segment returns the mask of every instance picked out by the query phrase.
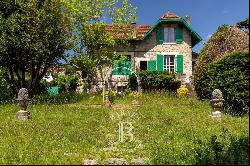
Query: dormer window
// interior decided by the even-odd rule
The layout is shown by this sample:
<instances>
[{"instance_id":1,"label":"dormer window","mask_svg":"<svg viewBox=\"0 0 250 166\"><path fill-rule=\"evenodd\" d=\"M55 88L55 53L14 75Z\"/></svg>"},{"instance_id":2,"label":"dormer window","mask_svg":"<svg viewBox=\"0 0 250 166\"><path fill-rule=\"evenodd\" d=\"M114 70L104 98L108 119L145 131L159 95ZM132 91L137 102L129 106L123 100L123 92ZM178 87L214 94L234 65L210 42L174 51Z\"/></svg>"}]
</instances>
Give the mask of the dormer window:
<instances>
[{"instance_id":1,"label":"dormer window","mask_svg":"<svg viewBox=\"0 0 250 166\"><path fill-rule=\"evenodd\" d=\"M175 28L171 27L164 27L164 43L175 43L176 41L176 35Z\"/></svg>"}]
</instances>

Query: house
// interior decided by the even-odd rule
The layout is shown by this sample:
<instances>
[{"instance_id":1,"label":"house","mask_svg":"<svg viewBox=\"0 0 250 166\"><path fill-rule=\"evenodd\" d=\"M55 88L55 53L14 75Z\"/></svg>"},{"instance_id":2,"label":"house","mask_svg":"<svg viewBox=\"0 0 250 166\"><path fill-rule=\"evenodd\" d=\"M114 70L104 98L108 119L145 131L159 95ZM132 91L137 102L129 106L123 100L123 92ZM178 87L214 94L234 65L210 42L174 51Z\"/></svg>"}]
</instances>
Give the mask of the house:
<instances>
[{"instance_id":1,"label":"house","mask_svg":"<svg viewBox=\"0 0 250 166\"><path fill-rule=\"evenodd\" d=\"M122 89L127 83L129 74L142 70L155 71L162 71L166 70L176 72L178 76L182 81L183 85L190 82L190 78L192 77L193 73L194 57L198 55L193 53L192 48L198 43L202 40L198 34L191 26L190 21L190 17L186 15L185 19L184 19L171 12L167 12L161 17L152 25L138 25L134 24L130 26L131 30L134 30L132 36L130 43L130 45L122 48L116 48L116 50L120 55L124 55L126 60L122 61L122 63L116 64L113 65L112 74L112 81L113 85L118 89ZM112 31L112 25L107 25L106 28L107 31Z\"/></svg>"}]
</instances>

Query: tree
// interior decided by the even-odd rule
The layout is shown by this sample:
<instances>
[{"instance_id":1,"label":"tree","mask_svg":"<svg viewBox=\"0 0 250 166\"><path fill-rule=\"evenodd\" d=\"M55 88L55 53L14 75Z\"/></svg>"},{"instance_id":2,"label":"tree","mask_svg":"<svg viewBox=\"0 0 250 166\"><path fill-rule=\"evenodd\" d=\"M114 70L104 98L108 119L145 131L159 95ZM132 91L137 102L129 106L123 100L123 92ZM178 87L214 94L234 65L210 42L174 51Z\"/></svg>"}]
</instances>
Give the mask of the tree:
<instances>
[{"instance_id":1,"label":"tree","mask_svg":"<svg viewBox=\"0 0 250 166\"><path fill-rule=\"evenodd\" d=\"M244 19L246 20L241 21L236 24L237 26L238 27L244 30L248 30L249 32L249 18Z\"/></svg>"},{"instance_id":2,"label":"tree","mask_svg":"<svg viewBox=\"0 0 250 166\"><path fill-rule=\"evenodd\" d=\"M0 65L8 69L7 79L12 82L17 79L21 87L27 87L31 96L34 94L38 83L46 73L49 67L50 67L59 59L64 57L65 50L69 48L70 44L69 39L71 35L71 23L66 14L66 9L61 1L61 0L2 0L0 3Z\"/></svg>"},{"instance_id":3,"label":"tree","mask_svg":"<svg viewBox=\"0 0 250 166\"><path fill-rule=\"evenodd\" d=\"M114 48L119 46L123 46L128 43L129 35L127 26L136 20L134 13L136 12L136 8L131 5L128 0L90 0L80 1L76 0L70 1L65 0L65 6L67 6L75 28L74 31L74 36L75 46L74 51L75 57L80 57L71 61L73 63L79 62L78 65L79 69L84 72L90 72L89 74L85 73L88 78L92 78L93 74L98 70L100 71L105 66L112 66L112 61L116 55ZM111 34L107 32L105 28L108 19L111 21L115 31ZM122 29L122 37L117 38L117 33L121 33L120 29Z\"/></svg>"},{"instance_id":4,"label":"tree","mask_svg":"<svg viewBox=\"0 0 250 166\"><path fill-rule=\"evenodd\" d=\"M223 25L217 28L217 30L202 49L198 56L194 73L194 84L196 93L199 98L204 99L204 98L209 99L211 98L211 94L208 89L209 84L208 69L209 66L212 62L228 53L235 51L245 50L249 50L249 38L248 34L244 31L234 26L227 25Z\"/></svg>"}]
</instances>

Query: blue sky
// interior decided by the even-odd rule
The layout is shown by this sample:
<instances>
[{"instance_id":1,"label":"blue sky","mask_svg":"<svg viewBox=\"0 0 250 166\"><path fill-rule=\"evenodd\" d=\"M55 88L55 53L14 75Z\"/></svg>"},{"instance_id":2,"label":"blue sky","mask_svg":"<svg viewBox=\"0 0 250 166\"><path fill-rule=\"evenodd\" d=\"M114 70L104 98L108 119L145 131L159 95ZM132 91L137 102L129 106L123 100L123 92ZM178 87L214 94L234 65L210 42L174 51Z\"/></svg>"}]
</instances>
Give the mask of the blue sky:
<instances>
[{"instance_id":1,"label":"blue sky","mask_svg":"<svg viewBox=\"0 0 250 166\"><path fill-rule=\"evenodd\" d=\"M203 46L203 43L206 43L208 39L216 30L220 25L225 24L234 24L249 17L249 0L129 0L133 5L138 8L136 16L137 16L136 24L154 24L165 12L169 11L174 13L184 18L186 14L190 16L191 24L192 28L201 36L203 40L192 49L198 53Z\"/></svg>"}]
</instances>

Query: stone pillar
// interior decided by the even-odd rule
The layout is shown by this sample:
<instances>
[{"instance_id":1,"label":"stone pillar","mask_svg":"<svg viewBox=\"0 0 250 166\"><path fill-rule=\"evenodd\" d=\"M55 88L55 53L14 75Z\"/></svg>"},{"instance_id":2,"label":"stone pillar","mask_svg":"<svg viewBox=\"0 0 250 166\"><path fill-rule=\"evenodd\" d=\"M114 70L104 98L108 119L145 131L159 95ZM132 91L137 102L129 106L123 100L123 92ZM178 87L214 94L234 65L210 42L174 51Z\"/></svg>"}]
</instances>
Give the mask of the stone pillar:
<instances>
[{"instance_id":1,"label":"stone pillar","mask_svg":"<svg viewBox=\"0 0 250 166\"><path fill-rule=\"evenodd\" d=\"M222 108L223 104L224 101L222 92L218 89L216 89L212 92L212 96L210 101L213 109L212 115L209 115L213 118L220 118L221 116L221 112L220 112Z\"/></svg>"},{"instance_id":2,"label":"stone pillar","mask_svg":"<svg viewBox=\"0 0 250 166\"><path fill-rule=\"evenodd\" d=\"M27 110L28 103L30 100L28 96L28 90L25 88L21 88L18 93L18 98L16 99L19 103L20 109L21 110L16 113L16 118L20 120L26 120L28 119L30 114Z\"/></svg>"}]
</instances>

